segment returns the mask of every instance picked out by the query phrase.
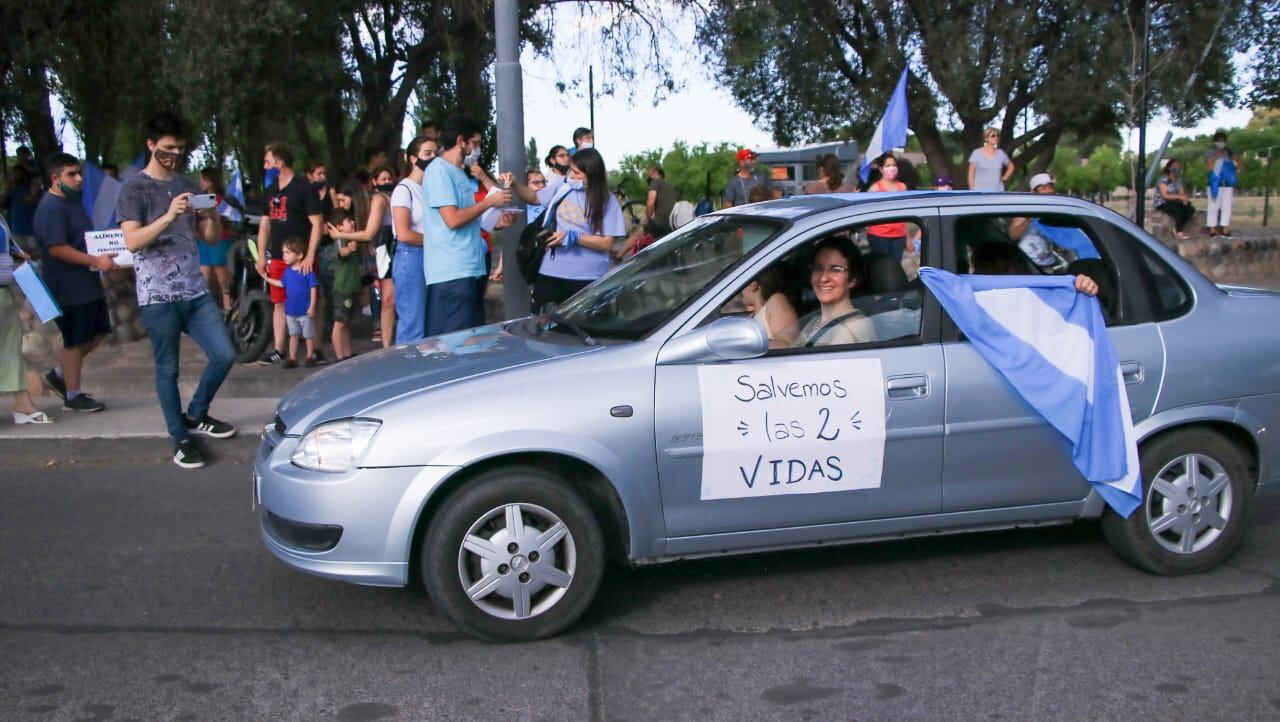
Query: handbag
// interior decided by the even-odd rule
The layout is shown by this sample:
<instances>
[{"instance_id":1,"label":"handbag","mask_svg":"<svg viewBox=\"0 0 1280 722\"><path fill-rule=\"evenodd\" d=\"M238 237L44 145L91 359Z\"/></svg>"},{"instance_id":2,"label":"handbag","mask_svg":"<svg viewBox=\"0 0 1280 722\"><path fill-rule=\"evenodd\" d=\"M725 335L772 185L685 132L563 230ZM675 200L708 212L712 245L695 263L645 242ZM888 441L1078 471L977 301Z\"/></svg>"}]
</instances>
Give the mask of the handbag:
<instances>
[{"instance_id":1,"label":"handbag","mask_svg":"<svg viewBox=\"0 0 1280 722\"><path fill-rule=\"evenodd\" d=\"M561 201L569 194L567 192L562 194L531 223L522 230L516 252L517 265L522 276L528 283L536 278L547 250L547 244L556 230L555 214Z\"/></svg>"}]
</instances>

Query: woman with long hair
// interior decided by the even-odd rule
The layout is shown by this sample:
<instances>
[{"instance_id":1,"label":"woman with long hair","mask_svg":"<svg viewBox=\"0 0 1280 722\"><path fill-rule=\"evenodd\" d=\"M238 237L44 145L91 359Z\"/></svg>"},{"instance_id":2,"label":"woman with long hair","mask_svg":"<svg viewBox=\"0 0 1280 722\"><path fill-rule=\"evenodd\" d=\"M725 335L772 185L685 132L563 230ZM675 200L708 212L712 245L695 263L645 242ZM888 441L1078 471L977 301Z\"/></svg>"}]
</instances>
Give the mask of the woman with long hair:
<instances>
[{"instance_id":1,"label":"woman with long hair","mask_svg":"<svg viewBox=\"0 0 1280 722\"><path fill-rule=\"evenodd\" d=\"M547 303L561 303L608 271L610 252L615 241L627 235L621 209L607 182L607 171L603 158L594 148L582 148L569 161L569 171L560 189L545 188L536 192L517 179L511 179L512 191L526 202L555 206L555 233L551 236L538 274L532 284L533 310L536 314Z\"/></svg>"},{"instance_id":2,"label":"woman with long hair","mask_svg":"<svg viewBox=\"0 0 1280 722\"><path fill-rule=\"evenodd\" d=\"M200 269L207 286L215 279L221 292L222 306L224 310L230 307L230 292L231 277L228 261L231 240L230 223L225 221L222 225L223 233L217 244L200 243L198 250ZM202 193L216 195L216 204L221 205L225 191L221 181L221 170L211 167L206 167L199 172L199 183Z\"/></svg>"},{"instance_id":3,"label":"woman with long hair","mask_svg":"<svg viewBox=\"0 0 1280 722\"><path fill-rule=\"evenodd\" d=\"M804 194L844 193L855 191L855 186L845 182L845 174L836 155L832 154L822 154L817 157L817 164L818 180L812 181L805 185Z\"/></svg>"},{"instance_id":4,"label":"woman with long hair","mask_svg":"<svg viewBox=\"0 0 1280 722\"><path fill-rule=\"evenodd\" d=\"M389 190L394 187L394 177L391 170L386 166L376 169L371 176L376 184L372 196L367 192L362 181L354 177L344 182L340 188L331 191L334 206L349 212L351 218L356 220L358 231L344 232L331 224L326 226L326 232L338 243L352 240L369 245L362 247L362 256L381 255L377 249L384 247L388 241L390 212ZM375 270L375 282L379 284L379 294L381 303L380 318L382 325L381 342L384 347L390 347L389 336L394 325L394 288L389 280L390 268L386 269L385 279L380 267Z\"/></svg>"},{"instance_id":5,"label":"woman with long hair","mask_svg":"<svg viewBox=\"0 0 1280 722\"><path fill-rule=\"evenodd\" d=\"M436 142L423 137L416 137L408 145L408 152L414 163L408 175L397 184L393 193L391 208L394 233L397 241L393 268L396 290L394 309L396 316L394 331L396 341L400 343L417 343L425 338L427 301L424 250L425 215L426 207L422 185L425 170L436 157L438 147ZM384 334L384 344L391 331L388 326Z\"/></svg>"},{"instance_id":6,"label":"woman with long hair","mask_svg":"<svg viewBox=\"0 0 1280 722\"><path fill-rule=\"evenodd\" d=\"M543 160L549 171L544 177L546 181L545 188L550 192L555 192L568 177L570 166L570 155L566 147L561 145L554 145Z\"/></svg>"}]
</instances>

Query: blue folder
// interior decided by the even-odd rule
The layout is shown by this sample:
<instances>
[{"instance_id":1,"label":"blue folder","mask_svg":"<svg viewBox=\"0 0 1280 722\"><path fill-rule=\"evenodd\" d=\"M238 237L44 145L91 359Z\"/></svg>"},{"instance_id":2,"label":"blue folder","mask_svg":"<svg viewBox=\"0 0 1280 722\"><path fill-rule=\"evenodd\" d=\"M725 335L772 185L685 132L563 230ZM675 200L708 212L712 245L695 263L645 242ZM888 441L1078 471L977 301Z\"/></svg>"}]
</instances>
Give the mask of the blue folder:
<instances>
[{"instance_id":1,"label":"blue folder","mask_svg":"<svg viewBox=\"0 0 1280 722\"><path fill-rule=\"evenodd\" d=\"M60 307L35 269L33 263L29 262L23 264L14 270L14 279L22 290L36 315L44 323L57 318L62 315Z\"/></svg>"}]
</instances>

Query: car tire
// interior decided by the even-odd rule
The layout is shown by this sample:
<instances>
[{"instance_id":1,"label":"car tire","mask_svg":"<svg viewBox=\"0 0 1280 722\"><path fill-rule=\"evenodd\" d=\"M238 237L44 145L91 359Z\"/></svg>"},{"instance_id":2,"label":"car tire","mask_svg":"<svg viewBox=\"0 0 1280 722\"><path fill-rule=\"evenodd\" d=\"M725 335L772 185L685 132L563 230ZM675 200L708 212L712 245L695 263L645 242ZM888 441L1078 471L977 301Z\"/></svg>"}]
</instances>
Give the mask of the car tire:
<instances>
[{"instance_id":1,"label":"car tire","mask_svg":"<svg viewBox=\"0 0 1280 722\"><path fill-rule=\"evenodd\" d=\"M429 595L445 615L463 632L491 641L527 641L555 635L575 622L593 601L603 574L605 554L602 532L589 506L563 481L548 471L531 467L512 467L483 472L449 497L429 522L420 555L422 576Z\"/></svg>"},{"instance_id":2,"label":"car tire","mask_svg":"<svg viewBox=\"0 0 1280 722\"><path fill-rule=\"evenodd\" d=\"M1101 525L1104 535L1118 556L1141 569L1158 575L1176 575L1200 573L1218 566L1239 546L1247 523L1253 487L1244 453L1222 435L1206 429L1187 429L1160 436L1142 447L1140 451L1144 501L1126 520L1109 508L1104 514Z\"/></svg>"}]
</instances>

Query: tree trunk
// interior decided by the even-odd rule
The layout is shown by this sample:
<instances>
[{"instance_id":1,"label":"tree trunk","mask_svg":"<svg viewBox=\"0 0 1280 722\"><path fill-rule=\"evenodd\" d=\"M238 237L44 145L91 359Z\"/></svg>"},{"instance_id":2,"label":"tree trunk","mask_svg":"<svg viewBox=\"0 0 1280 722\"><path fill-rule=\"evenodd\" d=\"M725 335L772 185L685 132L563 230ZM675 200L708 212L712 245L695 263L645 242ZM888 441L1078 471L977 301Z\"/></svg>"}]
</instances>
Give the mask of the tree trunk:
<instances>
[{"instance_id":1,"label":"tree trunk","mask_svg":"<svg viewBox=\"0 0 1280 722\"><path fill-rule=\"evenodd\" d=\"M46 66L42 64L20 66L14 69L15 85L19 95L23 129L29 140L37 160L41 162L51 154L62 149L55 128L50 107L50 97Z\"/></svg>"}]
</instances>

